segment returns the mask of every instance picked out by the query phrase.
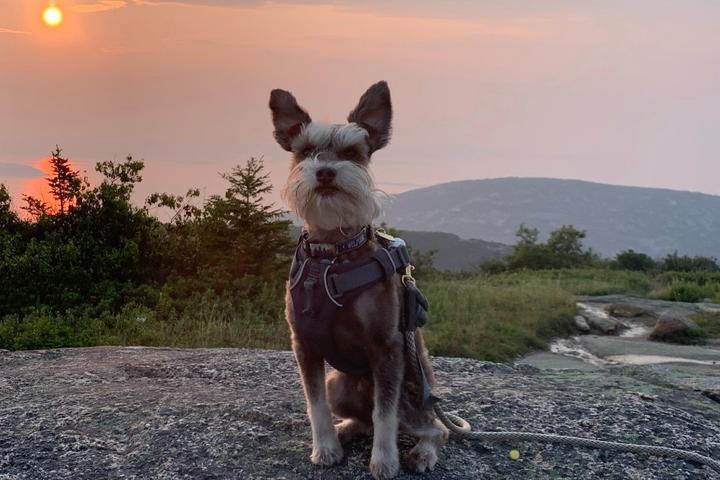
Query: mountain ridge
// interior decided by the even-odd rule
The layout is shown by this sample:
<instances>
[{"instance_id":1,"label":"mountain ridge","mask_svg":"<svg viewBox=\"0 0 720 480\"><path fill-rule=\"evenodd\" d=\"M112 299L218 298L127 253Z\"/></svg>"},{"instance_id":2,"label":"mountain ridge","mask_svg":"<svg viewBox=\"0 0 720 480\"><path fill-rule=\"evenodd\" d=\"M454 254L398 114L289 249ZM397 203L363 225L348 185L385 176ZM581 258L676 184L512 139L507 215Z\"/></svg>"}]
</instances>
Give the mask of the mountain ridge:
<instances>
[{"instance_id":1,"label":"mountain ridge","mask_svg":"<svg viewBox=\"0 0 720 480\"><path fill-rule=\"evenodd\" d=\"M455 234L464 239L481 238L486 241L515 244L515 232L521 223L538 228L542 238L563 225L571 225L587 231L586 245L608 257L630 248L658 257L677 251L684 254L720 257L720 196L705 193L653 187L622 186L581 180L534 177L503 177L491 179L462 180L420 188L397 194L386 207L384 221L396 228L407 230L447 232Z\"/></svg>"}]
</instances>

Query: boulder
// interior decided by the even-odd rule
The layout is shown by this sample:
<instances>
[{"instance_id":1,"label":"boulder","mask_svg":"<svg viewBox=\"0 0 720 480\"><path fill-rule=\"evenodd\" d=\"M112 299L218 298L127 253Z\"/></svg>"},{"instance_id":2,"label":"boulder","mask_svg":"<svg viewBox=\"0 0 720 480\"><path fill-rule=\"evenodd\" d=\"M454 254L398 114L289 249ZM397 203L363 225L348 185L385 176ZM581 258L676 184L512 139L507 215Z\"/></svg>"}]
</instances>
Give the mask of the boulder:
<instances>
[{"instance_id":1,"label":"boulder","mask_svg":"<svg viewBox=\"0 0 720 480\"><path fill-rule=\"evenodd\" d=\"M653 314L646 309L639 306L626 303L620 303L616 304L612 304L608 309L609 314L614 317L631 318L643 316L652 316Z\"/></svg>"},{"instance_id":2,"label":"boulder","mask_svg":"<svg viewBox=\"0 0 720 480\"><path fill-rule=\"evenodd\" d=\"M676 343L696 343L705 336L703 330L694 322L689 317L685 311L674 309L669 309L660 316L653 330L650 334L649 339L654 340Z\"/></svg>"},{"instance_id":3,"label":"boulder","mask_svg":"<svg viewBox=\"0 0 720 480\"><path fill-rule=\"evenodd\" d=\"M625 327L624 325L615 318L611 316L602 308L582 303L578 303L577 306L579 315L583 317L586 321L591 330L594 330L607 335L617 335L620 330Z\"/></svg>"},{"instance_id":4,"label":"boulder","mask_svg":"<svg viewBox=\"0 0 720 480\"><path fill-rule=\"evenodd\" d=\"M580 315L577 315L574 317L574 321L577 328L582 332L590 332L590 327L584 317Z\"/></svg>"}]
</instances>

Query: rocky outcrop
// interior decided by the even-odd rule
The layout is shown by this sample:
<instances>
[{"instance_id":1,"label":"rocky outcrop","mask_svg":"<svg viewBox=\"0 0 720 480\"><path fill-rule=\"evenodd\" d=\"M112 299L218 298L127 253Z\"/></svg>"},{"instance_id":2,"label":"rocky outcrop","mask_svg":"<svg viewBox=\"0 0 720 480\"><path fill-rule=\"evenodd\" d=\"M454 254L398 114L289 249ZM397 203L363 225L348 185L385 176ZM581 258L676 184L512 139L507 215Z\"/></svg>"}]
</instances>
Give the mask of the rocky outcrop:
<instances>
[{"instance_id":1,"label":"rocky outcrop","mask_svg":"<svg viewBox=\"0 0 720 480\"><path fill-rule=\"evenodd\" d=\"M309 464L310 433L295 365L291 353L255 350L100 347L95 348L1 353L0 361L0 480L124 478L133 479L367 479L371 440L363 440L346 448L346 457L340 465L323 469ZM489 363L464 359L434 358L439 384L436 390L448 410L459 412L477 428L496 430L524 430L597 437L610 440L652 443L694 450L720 458L720 404L697 393L654 385L609 371L542 371L531 367ZM403 478L428 479L509 479L584 478L689 479L712 478L713 473L704 467L674 460L529 443L487 445L488 449L469 441L450 440L434 472L418 476L403 470ZM400 449L406 452L413 444L403 436ZM521 459L512 461L507 454L517 447Z\"/></svg>"},{"instance_id":2,"label":"rocky outcrop","mask_svg":"<svg viewBox=\"0 0 720 480\"><path fill-rule=\"evenodd\" d=\"M661 315L649 336L650 339L664 341L683 343L689 343L696 342L705 336L703 330L694 322L688 317L687 313L681 310L670 309Z\"/></svg>"},{"instance_id":3,"label":"rocky outcrop","mask_svg":"<svg viewBox=\"0 0 720 480\"><path fill-rule=\"evenodd\" d=\"M605 309L586 303L577 302L578 315L585 319L590 331L590 330L609 335L617 335L622 329L626 328L624 324L616 318L609 315Z\"/></svg>"},{"instance_id":4,"label":"rocky outcrop","mask_svg":"<svg viewBox=\"0 0 720 480\"><path fill-rule=\"evenodd\" d=\"M630 328L632 336L677 343L696 343L704 339L705 335L702 329L690 319L693 315L703 312L720 312L720 305L709 303L697 303L675 302L620 295L595 296L594 297L582 296L577 298L577 306L578 314L585 318L593 333L601 333L607 335L615 335L626 329ZM584 333L588 332L576 321L579 330Z\"/></svg>"}]
</instances>

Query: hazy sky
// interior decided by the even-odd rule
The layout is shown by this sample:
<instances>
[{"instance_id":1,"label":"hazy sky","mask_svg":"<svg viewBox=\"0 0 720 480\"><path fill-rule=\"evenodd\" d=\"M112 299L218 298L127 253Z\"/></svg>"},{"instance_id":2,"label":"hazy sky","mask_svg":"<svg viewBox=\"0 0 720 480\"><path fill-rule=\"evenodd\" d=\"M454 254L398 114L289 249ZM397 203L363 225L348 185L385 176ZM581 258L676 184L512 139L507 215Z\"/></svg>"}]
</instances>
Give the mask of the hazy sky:
<instances>
[{"instance_id":1,"label":"hazy sky","mask_svg":"<svg viewBox=\"0 0 720 480\"><path fill-rule=\"evenodd\" d=\"M122 159L128 152L147 161L142 196L151 191L182 192L195 185L210 195L224 186L217 174L252 156L264 156L276 186L284 181L289 156L273 142L267 101L271 88L282 87L292 91L315 119L342 122L366 87L382 78L390 83L395 109L394 138L389 146L375 155L374 167L378 184L389 193L451 180L508 176L530 176L574 178L618 184L665 187L720 194L720 2L712 0L558 1L311 1L151 0L57 1L65 14L64 24L51 29L39 19L46 2L31 0L0 0L0 179L16 193L33 188L28 180L37 174L38 161L58 143L79 167L90 171L97 160Z\"/></svg>"}]
</instances>

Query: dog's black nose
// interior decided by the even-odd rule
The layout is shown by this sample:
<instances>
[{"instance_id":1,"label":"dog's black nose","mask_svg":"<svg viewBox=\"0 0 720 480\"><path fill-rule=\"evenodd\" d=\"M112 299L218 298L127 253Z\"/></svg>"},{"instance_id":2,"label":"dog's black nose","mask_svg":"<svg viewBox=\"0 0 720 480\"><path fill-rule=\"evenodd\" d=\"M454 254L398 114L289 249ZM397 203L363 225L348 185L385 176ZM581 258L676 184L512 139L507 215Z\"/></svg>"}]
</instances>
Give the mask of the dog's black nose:
<instances>
[{"instance_id":1,"label":"dog's black nose","mask_svg":"<svg viewBox=\"0 0 720 480\"><path fill-rule=\"evenodd\" d=\"M317 181L318 179L319 184L323 185L327 185L333 182L336 175L335 169L328 167L324 167L317 170L316 175Z\"/></svg>"}]
</instances>

